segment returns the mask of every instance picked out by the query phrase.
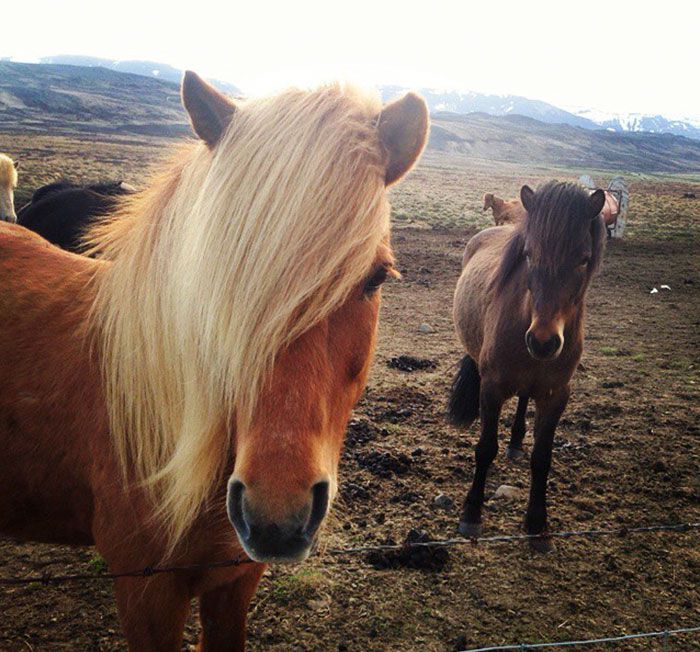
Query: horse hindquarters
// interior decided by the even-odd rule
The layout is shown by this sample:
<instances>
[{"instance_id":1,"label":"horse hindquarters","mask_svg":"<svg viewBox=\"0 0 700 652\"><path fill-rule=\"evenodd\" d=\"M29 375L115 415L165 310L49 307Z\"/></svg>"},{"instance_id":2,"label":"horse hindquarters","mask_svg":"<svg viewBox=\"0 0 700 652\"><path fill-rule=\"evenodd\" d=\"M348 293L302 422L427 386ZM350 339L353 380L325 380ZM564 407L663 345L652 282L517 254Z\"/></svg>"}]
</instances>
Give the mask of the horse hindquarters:
<instances>
[{"instance_id":1,"label":"horse hindquarters","mask_svg":"<svg viewBox=\"0 0 700 652\"><path fill-rule=\"evenodd\" d=\"M468 428L479 415L480 377L477 364L469 355L465 355L462 359L459 370L454 379L451 389L451 393L448 408L448 412L451 423L456 426Z\"/></svg>"}]
</instances>

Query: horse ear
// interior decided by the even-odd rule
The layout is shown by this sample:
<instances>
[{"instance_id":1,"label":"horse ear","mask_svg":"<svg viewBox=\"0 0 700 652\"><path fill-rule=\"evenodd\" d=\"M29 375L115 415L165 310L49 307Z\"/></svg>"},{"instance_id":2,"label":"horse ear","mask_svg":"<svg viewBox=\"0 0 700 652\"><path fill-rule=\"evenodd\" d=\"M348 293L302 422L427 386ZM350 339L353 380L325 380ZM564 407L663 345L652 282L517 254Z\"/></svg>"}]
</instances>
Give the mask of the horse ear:
<instances>
[{"instance_id":1,"label":"horse ear","mask_svg":"<svg viewBox=\"0 0 700 652\"><path fill-rule=\"evenodd\" d=\"M229 99L195 73L189 70L185 72L182 84L182 102L189 116L194 131L211 149L218 143L226 129L236 109L236 105Z\"/></svg>"},{"instance_id":2,"label":"horse ear","mask_svg":"<svg viewBox=\"0 0 700 652\"><path fill-rule=\"evenodd\" d=\"M397 181L408 172L418 159L425 145L427 136L429 119L427 105L421 97L413 93L408 93L404 97L385 106L380 114L378 124L379 138L388 155L385 177L385 182L387 186Z\"/></svg>"},{"instance_id":3,"label":"horse ear","mask_svg":"<svg viewBox=\"0 0 700 652\"><path fill-rule=\"evenodd\" d=\"M485 211L489 208L493 206L493 202L494 196L492 193L485 193L483 199L484 203L483 207L483 211Z\"/></svg>"},{"instance_id":4,"label":"horse ear","mask_svg":"<svg viewBox=\"0 0 700 652\"><path fill-rule=\"evenodd\" d=\"M19 170L20 168L20 161L18 160L14 160L14 166L16 170Z\"/></svg>"},{"instance_id":5,"label":"horse ear","mask_svg":"<svg viewBox=\"0 0 700 652\"><path fill-rule=\"evenodd\" d=\"M521 187L520 195L521 202L526 210L529 214L534 206L534 192L528 185L525 185Z\"/></svg>"},{"instance_id":6,"label":"horse ear","mask_svg":"<svg viewBox=\"0 0 700 652\"><path fill-rule=\"evenodd\" d=\"M598 216L604 207L606 198L605 193L602 189L597 189L592 193L588 199L588 217L592 219Z\"/></svg>"}]
</instances>

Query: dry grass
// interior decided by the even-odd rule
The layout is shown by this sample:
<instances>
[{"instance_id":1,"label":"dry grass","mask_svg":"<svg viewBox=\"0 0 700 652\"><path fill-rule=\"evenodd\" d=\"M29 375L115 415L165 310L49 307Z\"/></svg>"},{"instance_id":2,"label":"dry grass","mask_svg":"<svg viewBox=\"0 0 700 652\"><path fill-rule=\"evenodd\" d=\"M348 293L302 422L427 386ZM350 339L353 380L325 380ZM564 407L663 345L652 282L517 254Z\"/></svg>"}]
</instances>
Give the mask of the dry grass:
<instances>
[{"instance_id":1,"label":"dry grass","mask_svg":"<svg viewBox=\"0 0 700 652\"><path fill-rule=\"evenodd\" d=\"M423 650L445 652L478 644L553 640L683 626L700 623L700 556L695 533L559 543L544 557L517 545L454 548L444 571L374 570L362 559L319 555L301 566L269 570L253 603L250 624L250 650ZM700 520L699 425L700 201L680 199L684 190L700 191L699 178L628 175L632 196L626 239L609 245L604 270L592 289L584 368L577 374L573 397L558 432L550 488L550 516L553 529L573 529L635 523ZM369 428L370 440L347 449L341 467L341 496L325 534L327 548L402 539L413 526L438 538L454 536L458 508L442 510L433 507L433 496L442 491L460 504L471 477L475 428L464 434L446 425L443 416L447 388L460 352L452 332L450 308L464 243L472 232L490 224L490 214L481 212L484 191L512 198L523 183L535 185L548 178L575 179L582 172L428 158L393 194L395 226L394 239L403 280L390 283L385 291L377 356L368 389L356 415ZM35 649L123 649L109 587L83 585L57 588L36 587L0 593L0 640L30 641ZM0 135L0 149L24 160L20 186L25 198L34 186L64 176L84 180L121 177L137 185L165 141L79 141ZM66 548L1 542L0 576L30 571L47 558L59 558L62 571L88 568L91 553ZM486 534L518 532L525 505L525 497L511 502L489 501L485 509ZM411 461L407 473L380 477L360 463L374 450L406 455ZM500 483L528 487L528 466L509 464L499 457L486 485L489 496ZM407 373L388 368L387 360L403 353L434 360L436 369ZM673 651L698 650L698 638L679 637L671 643ZM617 649L660 650L656 642L641 641ZM673 291L650 296L649 288L668 282ZM422 321L430 323L434 331L426 335L417 332ZM197 624L191 620L186 639L193 643ZM505 409L503 430L512 415ZM606 181L610 173L593 176Z\"/></svg>"}]
</instances>

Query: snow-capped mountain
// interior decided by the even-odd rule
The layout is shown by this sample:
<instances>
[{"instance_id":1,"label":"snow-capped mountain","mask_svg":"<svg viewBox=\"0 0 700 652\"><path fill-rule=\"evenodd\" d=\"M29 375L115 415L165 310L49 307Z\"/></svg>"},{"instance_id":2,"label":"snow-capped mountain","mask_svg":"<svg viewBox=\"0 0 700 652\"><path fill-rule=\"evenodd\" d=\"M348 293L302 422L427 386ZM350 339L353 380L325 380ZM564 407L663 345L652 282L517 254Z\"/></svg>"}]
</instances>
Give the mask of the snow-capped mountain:
<instances>
[{"instance_id":1,"label":"snow-capped mountain","mask_svg":"<svg viewBox=\"0 0 700 652\"><path fill-rule=\"evenodd\" d=\"M700 119L670 119L660 115L648 115L637 113L608 113L590 109L574 110L575 115L588 119L603 128L618 132L635 132L668 133L684 136L700 140Z\"/></svg>"},{"instance_id":2,"label":"snow-capped mountain","mask_svg":"<svg viewBox=\"0 0 700 652\"><path fill-rule=\"evenodd\" d=\"M509 115L521 115L551 124L566 124L591 129L600 128L597 124L585 117L579 116L542 101L534 100L519 96L509 95L491 95L474 92L460 92L445 90L422 88L418 90L426 100L432 112L443 111L464 114L477 112L500 116ZM381 90L382 96L385 101L391 99L404 93L406 89L396 86L383 86Z\"/></svg>"},{"instance_id":3,"label":"snow-capped mountain","mask_svg":"<svg viewBox=\"0 0 700 652\"><path fill-rule=\"evenodd\" d=\"M431 111L445 111L462 114L479 112L497 116L522 115L550 124L564 124L590 129L605 129L617 132L632 132L667 133L700 139L700 118L692 119L670 119L660 115L608 113L589 108L565 110L545 102L512 95L490 95L473 92L462 92L422 88L418 91L425 97ZM395 86L386 86L381 88L383 99L387 100L402 94L406 89Z\"/></svg>"}]
</instances>

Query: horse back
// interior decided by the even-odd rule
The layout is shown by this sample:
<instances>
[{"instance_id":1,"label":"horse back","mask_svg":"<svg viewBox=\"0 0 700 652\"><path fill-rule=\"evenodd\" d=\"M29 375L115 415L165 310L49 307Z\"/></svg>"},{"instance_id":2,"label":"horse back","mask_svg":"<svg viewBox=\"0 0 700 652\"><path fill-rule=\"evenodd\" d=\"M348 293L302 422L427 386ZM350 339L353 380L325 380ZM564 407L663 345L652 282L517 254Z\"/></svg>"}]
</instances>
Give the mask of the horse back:
<instances>
[{"instance_id":1,"label":"horse back","mask_svg":"<svg viewBox=\"0 0 700 652\"><path fill-rule=\"evenodd\" d=\"M507 225L488 228L478 233L468 241L463 255L462 270L455 292L453 306L453 316L457 334L469 355L478 363L484 338L484 325L487 311L493 302L494 278L500 264L504 249L513 230L512 226Z\"/></svg>"},{"instance_id":2,"label":"horse back","mask_svg":"<svg viewBox=\"0 0 700 652\"><path fill-rule=\"evenodd\" d=\"M57 188L45 193L22 209L18 215L18 222L22 225L62 248L74 251L78 251L83 233L92 222L113 210L118 202L117 192L106 190L102 193L86 188L69 188Z\"/></svg>"}]
</instances>

